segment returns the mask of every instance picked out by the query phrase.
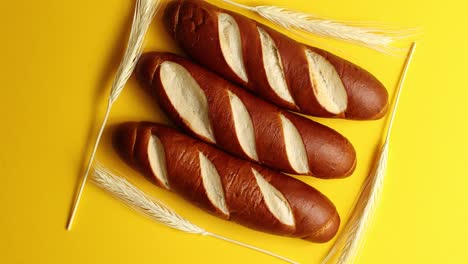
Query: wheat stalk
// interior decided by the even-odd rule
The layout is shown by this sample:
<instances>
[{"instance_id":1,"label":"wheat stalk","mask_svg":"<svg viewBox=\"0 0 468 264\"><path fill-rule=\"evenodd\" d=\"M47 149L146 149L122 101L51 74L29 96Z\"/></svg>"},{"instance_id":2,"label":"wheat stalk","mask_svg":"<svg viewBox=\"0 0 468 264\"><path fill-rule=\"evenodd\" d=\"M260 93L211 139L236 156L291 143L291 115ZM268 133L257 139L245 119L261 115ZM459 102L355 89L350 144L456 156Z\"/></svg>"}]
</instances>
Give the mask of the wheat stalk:
<instances>
[{"instance_id":1,"label":"wheat stalk","mask_svg":"<svg viewBox=\"0 0 468 264\"><path fill-rule=\"evenodd\" d=\"M363 244L363 238L367 229L371 222L381 196L388 160L389 145L391 133L396 112L398 106L403 85L416 45L414 42L409 51L403 68L400 77L391 116L389 120L389 124L387 128L385 140L373 167L362 186L360 193L351 213L351 215L346 225L334 244L322 262L322 264L331 263L336 259L336 263L343 264L349 263L354 260L360 248Z\"/></svg>"},{"instance_id":2,"label":"wheat stalk","mask_svg":"<svg viewBox=\"0 0 468 264\"><path fill-rule=\"evenodd\" d=\"M324 37L329 37L345 41L373 49L382 53L391 54L399 54L402 50L392 46L395 41L409 37L417 33L418 29L405 29L399 30L384 28L389 26L380 25L370 22L349 22L326 19L315 15L289 10L285 8L276 6L250 6L244 5L228 0L221 0L241 8L249 10L256 13L270 21L295 33L303 37L309 37L307 33L315 34Z\"/></svg>"},{"instance_id":3,"label":"wheat stalk","mask_svg":"<svg viewBox=\"0 0 468 264\"><path fill-rule=\"evenodd\" d=\"M116 175L98 163L95 167L92 182L115 197L120 200L133 209L139 212L153 220L175 229L188 233L197 234L205 236L209 236L255 250L277 258L289 263L297 263L297 262L260 248L241 242L219 235L209 232L202 228L192 223L175 212L163 203L151 197L140 190L129 182L124 178Z\"/></svg>"},{"instance_id":4,"label":"wheat stalk","mask_svg":"<svg viewBox=\"0 0 468 264\"><path fill-rule=\"evenodd\" d=\"M81 197L87 178L95 157L97 149L101 139L103 132L108 120L112 106L121 93L126 83L131 75L142 52L142 47L146 32L160 4L160 0L138 0L136 1L131 31L125 52L114 79L108 100L106 111L97 136L82 179L76 194L74 202L67 225L67 230L71 229L73 222Z\"/></svg>"}]
</instances>

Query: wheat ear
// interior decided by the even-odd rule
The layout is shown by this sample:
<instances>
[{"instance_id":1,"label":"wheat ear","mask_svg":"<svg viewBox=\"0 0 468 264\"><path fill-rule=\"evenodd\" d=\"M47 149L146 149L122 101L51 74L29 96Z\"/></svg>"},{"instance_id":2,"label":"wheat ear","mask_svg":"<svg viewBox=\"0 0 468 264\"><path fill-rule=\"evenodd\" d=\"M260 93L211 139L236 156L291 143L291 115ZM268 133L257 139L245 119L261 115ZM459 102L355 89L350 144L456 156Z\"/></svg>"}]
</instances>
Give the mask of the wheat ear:
<instances>
[{"instance_id":1,"label":"wheat ear","mask_svg":"<svg viewBox=\"0 0 468 264\"><path fill-rule=\"evenodd\" d=\"M254 250L277 258L289 263L297 263L297 262L260 248L222 236L209 232L202 228L192 223L175 212L163 203L151 197L140 190L129 182L124 178L116 175L101 165L99 164L95 166L92 182L112 195L120 200L133 209L143 214L151 219L170 227L187 233L209 236L242 246Z\"/></svg>"},{"instance_id":2,"label":"wheat ear","mask_svg":"<svg viewBox=\"0 0 468 264\"><path fill-rule=\"evenodd\" d=\"M419 31L416 29L391 29L386 26L370 22L351 22L332 20L314 15L290 10L282 7L272 6L249 6L240 4L230 0L221 0L232 5L255 12L268 20L297 34L303 37L308 37L307 33L315 34L324 37L329 37L345 41L373 49L382 53L391 54L399 54L402 50L392 45L395 41L413 36Z\"/></svg>"},{"instance_id":3,"label":"wheat ear","mask_svg":"<svg viewBox=\"0 0 468 264\"><path fill-rule=\"evenodd\" d=\"M142 45L148 28L160 4L160 0L136 0L134 15L130 34L126 49L122 60L119 66L113 82L108 101L106 111L90 156L88 162L88 163L76 194L74 202L67 225L67 230L71 230L74 219L81 197L87 178L95 157L97 149L101 139L103 132L108 120L112 106L121 93L127 81L131 75L142 52Z\"/></svg>"},{"instance_id":4,"label":"wheat ear","mask_svg":"<svg viewBox=\"0 0 468 264\"><path fill-rule=\"evenodd\" d=\"M387 129L384 143L380 151L373 167L362 186L360 193L352 211L349 220L332 247L321 264L334 263L333 260L340 264L346 264L354 260L359 250L363 243L363 239L366 231L371 222L381 196L387 166L390 137L396 112L398 106L403 85L416 45L414 42L410 48L403 68L401 74L392 111Z\"/></svg>"}]
</instances>

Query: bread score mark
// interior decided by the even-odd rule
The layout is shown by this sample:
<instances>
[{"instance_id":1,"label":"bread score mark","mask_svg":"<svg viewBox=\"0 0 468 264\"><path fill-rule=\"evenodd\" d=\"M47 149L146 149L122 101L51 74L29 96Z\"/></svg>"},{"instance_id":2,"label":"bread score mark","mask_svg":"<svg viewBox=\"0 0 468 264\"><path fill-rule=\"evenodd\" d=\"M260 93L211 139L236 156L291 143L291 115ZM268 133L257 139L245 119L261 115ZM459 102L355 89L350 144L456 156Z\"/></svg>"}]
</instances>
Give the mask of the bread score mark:
<instances>
[{"instance_id":1,"label":"bread score mark","mask_svg":"<svg viewBox=\"0 0 468 264\"><path fill-rule=\"evenodd\" d=\"M297 173L302 174L308 174L309 170L307 155L303 141L297 129L291 121L282 114L279 114L280 117L282 129L284 137L284 142L286 150L287 157L289 162L291 166Z\"/></svg>"},{"instance_id":2,"label":"bread score mark","mask_svg":"<svg viewBox=\"0 0 468 264\"><path fill-rule=\"evenodd\" d=\"M224 192L222 183L220 177L216 168L212 162L201 152L199 152L199 163L202 181L204 187L206 192L207 196L212 204L224 214L224 215L229 216L229 212L226 205Z\"/></svg>"},{"instance_id":3,"label":"bread score mark","mask_svg":"<svg viewBox=\"0 0 468 264\"><path fill-rule=\"evenodd\" d=\"M272 89L278 97L291 104L296 105L289 91L284 73L283 66L280 54L273 40L266 31L259 27L257 27L260 38L261 43L262 57L264 68L267 78L269 84Z\"/></svg>"},{"instance_id":4,"label":"bread score mark","mask_svg":"<svg viewBox=\"0 0 468 264\"><path fill-rule=\"evenodd\" d=\"M252 168L252 172L255 177L257 184L259 187L266 205L269 210L277 220L283 224L290 226L295 226L295 220L289 203L282 193L279 191L267 181L264 178L258 171Z\"/></svg>"},{"instance_id":5,"label":"bread score mark","mask_svg":"<svg viewBox=\"0 0 468 264\"><path fill-rule=\"evenodd\" d=\"M147 149L148 158L150 167L154 175L164 188L170 189L168 179L167 177L166 160L164 147L161 142L159 138L155 135L151 135L149 138Z\"/></svg>"},{"instance_id":6,"label":"bread score mark","mask_svg":"<svg viewBox=\"0 0 468 264\"><path fill-rule=\"evenodd\" d=\"M230 103L231 110L233 117L234 124L236 135L241 147L248 157L258 162L258 157L256 149L255 133L251 117L247 109L243 103L237 95L228 90L228 95Z\"/></svg>"},{"instance_id":7,"label":"bread score mark","mask_svg":"<svg viewBox=\"0 0 468 264\"><path fill-rule=\"evenodd\" d=\"M242 43L239 28L237 23L233 17L225 13L219 13L218 16L218 31L221 50L224 58L226 62L232 71L243 81L247 83L248 79L243 59L242 47Z\"/></svg>"},{"instance_id":8,"label":"bread score mark","mask_svg":"<svg viewBox=\"0 0 468 264\"><path fill-rule=\"evenodd\" d=\"M177 63L169 61L164 61L160 67L160 77L163 88L170 102L182 119L185 124L190 127L192 131L211 143L216 143L210 122L208 111L209 111L207 98L203 91L189 72L182 66Z\"/></svg>"},{"instance_id":9,"label":"bread score mark","mask_svg":"<svg viewBox=\"0 0 468 264\"><path fill-rule=\"evenodd\" d=\"M347 109L348 99L346 90L342 82L340 77L335 68L331 63L322 56L314 52L309 49L305 49L306 57L308 64L309 74L314 93L318 102L324 109L333 114L339 114L343 112Z\"/></svg>"}]
</instances>

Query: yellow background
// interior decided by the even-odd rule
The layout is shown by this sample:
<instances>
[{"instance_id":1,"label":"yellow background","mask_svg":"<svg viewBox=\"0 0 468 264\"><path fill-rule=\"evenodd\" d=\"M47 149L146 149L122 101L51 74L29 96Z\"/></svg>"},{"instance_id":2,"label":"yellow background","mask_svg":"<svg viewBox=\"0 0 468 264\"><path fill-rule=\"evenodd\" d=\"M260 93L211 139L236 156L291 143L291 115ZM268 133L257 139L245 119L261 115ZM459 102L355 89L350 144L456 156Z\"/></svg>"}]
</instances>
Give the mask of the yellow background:
<instances>
[{"instance_id":1,"label":"yellow background","mask_svg":"<svg viewBox=\"0 0 468 264\"><path fill-rule=\"evenodd\" d=\"M182 233L153 222L135 213L94 186L88 183L72 232L64 230L74 192L88 152L102 115L111 81L125 45L133 9L134 0L31 1L2 1L0 13L1 36L0 47L1 54L0 79L1 90L0 169L0 263L281 263L270 257L211 238ZM375 221L367 236L367 241L360 255L360 263L468 263L467 237L468 141L467 109L468 94L467 79L468 45L466 12L468 5L465 1L384 1L358 0L266 1L238 1L253 4L274 4L340 19L385 21L396 25L419 26L424 30L409 71L393 133L385 188ZM110 130L106 130L98 155L101 162L124 173L139 187L168 204L179 213L207 230L259 246L301 262L318 263L332 243L315 244L300 240L263 234L217 218L198 209L173 194L153 186L122 163L110 147ZM352 202L367 172L383 128L383 121L359 122L339 120L319 120L345 134L354 144L358 152L358 167L352 177L342 180L301 179L321 190L334 202L345 222ZM403 60L346 44L314 38L308 44L317 44L359 64L373 73L393 92ZM159 109L138 86L132 77L113 109L109 124L132 120L167 121ZM161 26L160 19L156 19L150 29L145 49L179 52Z\"/></svg>"}]
</instances>

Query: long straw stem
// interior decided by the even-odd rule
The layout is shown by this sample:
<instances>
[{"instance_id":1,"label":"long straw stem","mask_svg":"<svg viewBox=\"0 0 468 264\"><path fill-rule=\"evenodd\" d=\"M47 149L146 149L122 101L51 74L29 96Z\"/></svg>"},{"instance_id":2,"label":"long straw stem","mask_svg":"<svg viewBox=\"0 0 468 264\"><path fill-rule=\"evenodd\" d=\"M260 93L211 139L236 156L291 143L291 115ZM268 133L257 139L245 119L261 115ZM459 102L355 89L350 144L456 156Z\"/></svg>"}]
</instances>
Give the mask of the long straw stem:
<instances>
[{"instance_id":1,"label":"long straw stem","mask_svg":"<svg viewBox=\"0 0 468 264\"><path fill-rule=\"evenodd\" d=\"M76 214L86 182L96 154L103 132L108 120L112 106L113 102L109 99L107 106L106 112L103 121L102 121L100 129L93 147L92 153L91 154L84 174L82 178L74 200L73 207L68 220L66 228L67 230L71 230L72 225Z\"/></svg>"},{"instance_id":2,"label":"long straw stem","mask_svg":"<svg viewBox=\"0 0 468 264\"><path fill-rule=\"evenodd\" d=\"M299 263L292 260L274 253L260 248L256 247L252 245L248 244L238 241L222 236L213 233L207 232L206 232L201 235L211 236L237 245L238 245L266 254L292 264L297 264Z\"/></svg>"},{"instance_id":3,"label":"long straw stem","mask_svg":"<svg viewBox=\"0 0 468 264\"><path fill-rule=\"evenodd\" d=\"M221 0L234 6L235 6L246 9L251 11L255 11L255 7L248 6L246 5L240 4L236 2L228 0Z\"/></svg>"},{"instance_id":4,"label":"long straw stem","mask_svg":"<svg viewBox=\"0 0 468 264\"><path fill-rule=\"evenodd\" d=\"M396 96L389 123L385 139L385 142L389 142L389 140L392 130L393 124L397 110L399 103L402 88L403 84L405 81L410 63L409 63L412 59L416 45L416 42L412 42L408 55L406 58L405 62L404 67L401 72L397 91Z\"/></svg>"},{"instance_id":5,"label":"long straw stem","mask_svg":"<svg viewBox=\"0 0 468 264\"><path fill-rule=\"evenodd\" d=\"M387 166L389 147L389 140L400 96L405 78L416 46L414 41L410 48L401 72L392 111L386 132L385 141L369 174L366 178L361 188L360 192L351 212L349 219L333 245L323 260L322 264L334 263L345 264L350 263L357 255L363 244L363 238L367 229L370 224L382 192L385 174Z\"/></svg>"},{"instance_id":6,"label":"long straw stem","mask_svg":"<svg viewBox=\"0 0 468 264\"><path fill-rule=\"evenodd\" d=\"M70 231L76 214L76 213L88 176L91 167L96 154L97 148L99 144L113 104L117 99L121 93L131 75L142 52L142 47L146 32L160 4L160 0L136 0L134 14L129 38L125 52L114 79L108 101L107 109L96 140L84 174L78 189L76 193L70 216L67 223L66 229Z\"/></svg>"}]
</instances>

